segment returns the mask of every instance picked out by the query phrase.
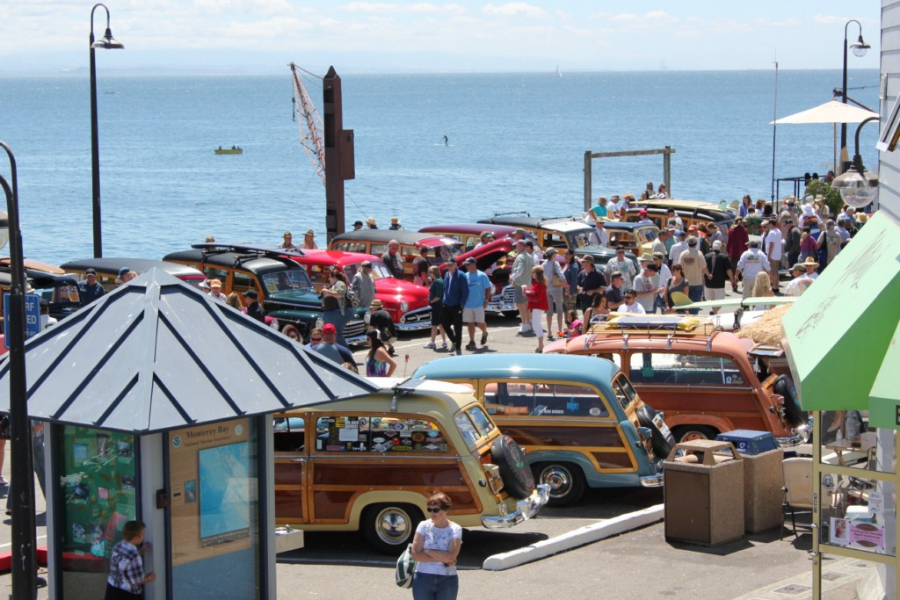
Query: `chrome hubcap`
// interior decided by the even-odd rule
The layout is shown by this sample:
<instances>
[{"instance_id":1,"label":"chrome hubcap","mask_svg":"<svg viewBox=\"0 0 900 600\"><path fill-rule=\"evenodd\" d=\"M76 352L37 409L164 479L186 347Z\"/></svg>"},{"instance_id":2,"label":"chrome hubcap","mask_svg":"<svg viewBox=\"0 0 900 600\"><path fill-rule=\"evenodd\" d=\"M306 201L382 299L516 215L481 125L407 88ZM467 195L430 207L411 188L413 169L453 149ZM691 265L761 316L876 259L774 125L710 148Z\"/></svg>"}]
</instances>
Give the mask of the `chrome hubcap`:
<instances>
[{"instance_id":1,"label":"chrome hubcap","mask_svg":"<svg viewBox=\"0 0 900 600\"><path fill-rule=\"evenodd\" d=\"M550 486L551 495L557 497L563 497L569 493L572 485L570 472L560 467L555 466L546 468L541 474L541 482Z\"/></svg>"},{"instance_id":2,"label":"chrome hubcap","mask_svg":"<svg viewBox=\"0 0 900 600\"><path fill-rule=\"evenodd\" d=\"M409 515L403 510L396 508L386 508L380 512L376 520L376 528L378 537L383 541L389 544L402 544L409 536L411 529L411 523Z\"/></svg>"}]
</instances>

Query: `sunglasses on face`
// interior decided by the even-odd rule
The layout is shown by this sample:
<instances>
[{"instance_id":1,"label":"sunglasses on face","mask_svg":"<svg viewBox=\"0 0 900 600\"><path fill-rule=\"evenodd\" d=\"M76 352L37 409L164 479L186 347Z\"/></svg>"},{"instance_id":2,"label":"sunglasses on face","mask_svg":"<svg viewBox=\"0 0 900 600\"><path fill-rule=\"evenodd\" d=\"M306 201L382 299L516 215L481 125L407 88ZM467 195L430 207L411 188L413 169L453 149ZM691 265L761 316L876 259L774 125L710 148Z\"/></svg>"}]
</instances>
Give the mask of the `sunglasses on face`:
<instances>
[{"instance_id":1,"label":"sunglasses on face","mask_svg":"<svg viewBox=\"0 0 900 600\"><path fill-rule=\"evenodd\" d=\"M322 340L322 337L315 337L311 338L313 342L320 341Z\"/></svg>"},{"instance_id":2,"label":"sunglasses on face","mask_svg":"<svg viewBox=\"0 0 900 600\"><path fill-rule=\"evenodd\" d=\"M426 510L430 513L435 514L440 512L444 509L438 506L428 506Z\"/></svg>"}]
</instances>

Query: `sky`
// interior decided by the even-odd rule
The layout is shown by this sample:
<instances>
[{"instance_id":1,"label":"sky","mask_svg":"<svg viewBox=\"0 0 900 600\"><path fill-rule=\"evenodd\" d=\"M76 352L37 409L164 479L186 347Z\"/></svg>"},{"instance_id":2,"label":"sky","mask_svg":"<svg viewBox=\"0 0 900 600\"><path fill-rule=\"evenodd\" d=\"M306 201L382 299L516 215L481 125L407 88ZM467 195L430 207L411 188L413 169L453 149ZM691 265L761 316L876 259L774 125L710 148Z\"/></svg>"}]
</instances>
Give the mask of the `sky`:
<instances>
[{"instance_id":1,"label":"sky","mask_svg":"<svg viewBox=\"0 0 900 600\"><path fill-rule=\"evenodd\" d=\"M864 39L873 47L862 59L849 54L849 68L879 68L880 1L840 2L829 0L630 0L626 2L574 0L407 2L260 0L107 0L114 37L125 45L125 51L99 51L98 69L130 72L199 70L212 72L279 73L290 60L318 73L334 63L343 72L476 72L545 71L559 67L562 71L703 70L770 69L776 58L783 69L842 69L844 26L852 18L860 22ZM86 69L91 3L73 0L1 0L0 5L0 74L81 71ZM103 36L106 13L98 7L94 21L95 35ZM848 28L851 42L859 36L856 23Z\"/></svg>"}]
</instances>

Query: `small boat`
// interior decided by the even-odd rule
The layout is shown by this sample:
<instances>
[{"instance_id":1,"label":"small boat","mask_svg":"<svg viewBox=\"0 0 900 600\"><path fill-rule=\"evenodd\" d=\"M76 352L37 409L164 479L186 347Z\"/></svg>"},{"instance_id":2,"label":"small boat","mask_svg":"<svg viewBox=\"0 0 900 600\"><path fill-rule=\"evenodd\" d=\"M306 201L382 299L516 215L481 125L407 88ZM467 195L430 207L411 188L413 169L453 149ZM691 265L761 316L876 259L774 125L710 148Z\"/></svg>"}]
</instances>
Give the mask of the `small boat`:
<instances>
[{"instance_id":1,"label":"small boat","mask_svg":"<svg viewBox=\"0 0 900 600\"><path fill-rule=\"evenodd\" d=\"M235 154L243 154L243 149L234 145L230 149L220 146L214 150L216 155Z\"/></svg>"}]
</instances>

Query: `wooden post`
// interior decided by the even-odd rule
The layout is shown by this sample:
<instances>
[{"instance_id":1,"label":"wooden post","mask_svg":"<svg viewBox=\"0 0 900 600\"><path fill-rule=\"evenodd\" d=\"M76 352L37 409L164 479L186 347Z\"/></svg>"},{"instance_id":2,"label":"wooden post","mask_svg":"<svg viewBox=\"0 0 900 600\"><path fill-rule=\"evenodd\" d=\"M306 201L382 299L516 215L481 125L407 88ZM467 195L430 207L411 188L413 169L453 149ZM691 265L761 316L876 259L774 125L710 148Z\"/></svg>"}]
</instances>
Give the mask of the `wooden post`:
<instances>
[{"instance_id":1,"label":"wooden post","mask_svg":"<svg viewBox=\"0 0 900 600\"><path fill-rule=\"evenodd\" d=\"M591 151L585 151L584 156L584 166L583 170L584 174L584 208L585 212L591 209L592 203L592 168Z\"/></svg>"},{"instance_id":2,"label":"wooden post","mask_svg":"<svg viewBox=\"0 0 900 600\"><path fill-rule=\"evenodd\" d=\"M345 231L344 181L355 178L353 131L342 129L342 98L341 81L332 65L323 80L324 136L326 187L326 240L329 244L334 236Z\"/></svg>"},{"instance_id":3,"label":"wooden post","mask_svg":"<svg viewBox=\"0 0 900 600\"><path fill-rule=\"evenodd\" d=\"M666 145L665 149L666 151L663 156L663 171L664 169L663 177L667 192L668 198L673 198L671 183L671 147Z\"/></svg>"}]
</instances>

